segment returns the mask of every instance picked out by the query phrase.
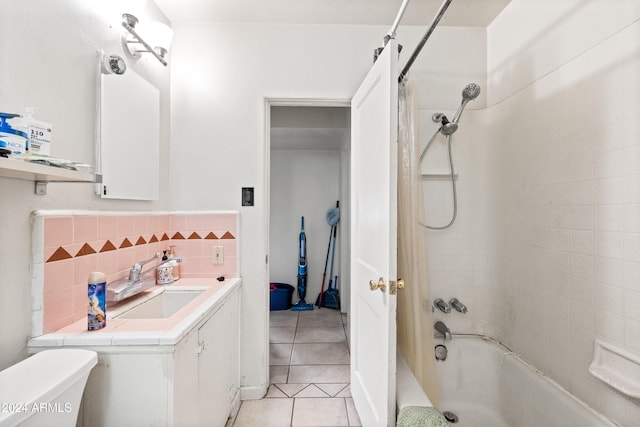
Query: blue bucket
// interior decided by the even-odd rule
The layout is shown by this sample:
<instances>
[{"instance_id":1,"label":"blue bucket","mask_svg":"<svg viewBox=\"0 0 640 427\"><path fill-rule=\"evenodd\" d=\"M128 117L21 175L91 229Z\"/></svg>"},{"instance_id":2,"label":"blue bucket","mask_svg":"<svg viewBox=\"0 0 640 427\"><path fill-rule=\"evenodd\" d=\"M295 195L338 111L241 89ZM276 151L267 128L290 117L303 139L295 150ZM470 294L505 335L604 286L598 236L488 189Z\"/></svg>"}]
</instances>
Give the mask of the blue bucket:
<instances>
[{"instance_id":1,"label":"blue bucket","mask_svg":"<svg viewBox=\"0 0 640 427\"><path fill-rule=\"evenodd\" d=\"M287 310L291 308L292 302L292 296L295 288L293 286L283 283L270 283L270 311L283 310Z\"/></svg>"}]
</instances>

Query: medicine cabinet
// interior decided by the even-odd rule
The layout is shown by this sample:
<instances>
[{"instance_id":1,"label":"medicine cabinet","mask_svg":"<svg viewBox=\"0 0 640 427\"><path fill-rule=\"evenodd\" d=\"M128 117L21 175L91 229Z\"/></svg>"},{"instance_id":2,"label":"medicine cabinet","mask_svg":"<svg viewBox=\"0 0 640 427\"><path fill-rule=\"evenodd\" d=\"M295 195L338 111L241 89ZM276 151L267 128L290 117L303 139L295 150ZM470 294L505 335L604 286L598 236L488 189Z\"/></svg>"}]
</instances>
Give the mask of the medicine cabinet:
<instances>
[{"instance_id":1,"label":"medicine cabinet","mask_svg":"<svg viewBox=\"0 0 640 427\"><path fill-rule=\"evenodd\" d=\"M159 200L159 160L160 90L150 82L129 68L122 74L108 74L100 73L100 92L98 98L99 119L97 137L98 171L103 177L97 191L103 199Z\"/></svg>"}]
</instances>

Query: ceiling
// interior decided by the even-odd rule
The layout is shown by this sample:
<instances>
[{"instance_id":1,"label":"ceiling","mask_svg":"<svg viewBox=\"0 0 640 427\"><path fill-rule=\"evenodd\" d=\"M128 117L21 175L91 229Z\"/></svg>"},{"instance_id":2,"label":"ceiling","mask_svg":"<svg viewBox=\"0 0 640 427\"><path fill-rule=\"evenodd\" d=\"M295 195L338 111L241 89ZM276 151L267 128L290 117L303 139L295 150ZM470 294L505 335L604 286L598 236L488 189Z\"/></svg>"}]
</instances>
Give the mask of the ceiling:
<instances>
[{"instance_id":1,"label":"ceiling","mask_svg":"<svg viewBox=\"0 0 640 427\"><path fill-rule=\"evenodd\" d=\"M263 23L308 24L392 25L403 0L155 0L171 22L191 21ZM439 24L446 26L472 26L487 27L511 0L453 0ZM442 0L411 0L400 25L429 25L442 3Z\"/></svg>"}]
</instances>

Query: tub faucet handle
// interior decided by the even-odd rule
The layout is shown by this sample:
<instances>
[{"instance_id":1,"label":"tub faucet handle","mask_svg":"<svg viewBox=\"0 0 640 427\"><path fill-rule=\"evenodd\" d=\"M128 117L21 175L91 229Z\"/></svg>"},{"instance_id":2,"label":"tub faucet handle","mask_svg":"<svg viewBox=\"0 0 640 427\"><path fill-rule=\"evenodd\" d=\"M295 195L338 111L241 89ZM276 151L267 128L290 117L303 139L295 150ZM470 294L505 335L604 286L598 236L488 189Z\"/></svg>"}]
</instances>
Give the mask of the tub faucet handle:
<instances>
[{"instance_id":1,"label":"tub faucet handle","mask_svg":"<svg viewBox=\"0 0 640 427\"><path fill-rule=\"evenodd\" d=\"M451 308L442 298L438 298L433 302L434 306L444 313L450 313L451 309Z\"/></svg>"},{"instance_id":2,"label":"tub faucet handle","mask_svg":"<svg viewBox=\"0 0 640 427\"><path fill-rule=\"evenodd\" d=\"M449 302L450 306L452 307L457 311L463 314L467 312L467 307L456 298L452 298Z\"/></svg>"}]
</instances>

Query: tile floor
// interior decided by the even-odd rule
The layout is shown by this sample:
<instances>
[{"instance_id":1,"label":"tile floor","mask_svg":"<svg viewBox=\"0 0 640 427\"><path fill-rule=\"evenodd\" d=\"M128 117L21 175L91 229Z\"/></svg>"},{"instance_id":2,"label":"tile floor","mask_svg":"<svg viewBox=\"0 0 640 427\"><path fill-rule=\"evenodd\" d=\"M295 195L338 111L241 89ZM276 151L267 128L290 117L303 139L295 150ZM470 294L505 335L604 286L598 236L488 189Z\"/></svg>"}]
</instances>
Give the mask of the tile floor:
<instances>
[{"instance_id":1,"label":"tile floor","mask_svg":"<svg viewBox=\"0 0 640 427\"><path fill-rule=\"evenodd\" d=\"M232 427L338 427L361 426L350 392L350 357L346 337L346 317L336 310L325 308L319 309L315 306L313 311L270 311L270 384L267 395L261 400L243 401Z\"/></svg>"}]
</instances>

